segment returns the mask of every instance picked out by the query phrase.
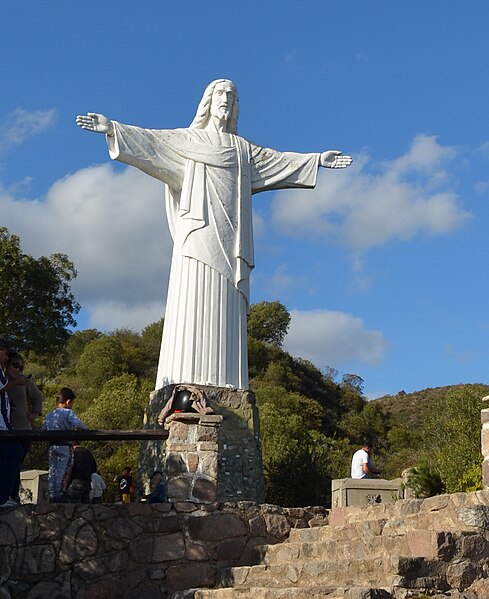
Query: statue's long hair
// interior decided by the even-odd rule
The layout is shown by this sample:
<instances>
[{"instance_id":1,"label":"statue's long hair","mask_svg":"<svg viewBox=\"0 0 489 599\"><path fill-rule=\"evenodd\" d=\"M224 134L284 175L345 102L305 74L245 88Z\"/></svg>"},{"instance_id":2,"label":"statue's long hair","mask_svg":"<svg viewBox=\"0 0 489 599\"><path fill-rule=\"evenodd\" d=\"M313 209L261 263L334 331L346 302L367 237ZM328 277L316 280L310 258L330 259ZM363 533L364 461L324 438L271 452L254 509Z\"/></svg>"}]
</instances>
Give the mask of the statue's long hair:
<instances>
[{"instance_id":1,"label":"statue's long hair","mask_svg":"<svg viewBox=\"0 0 489 599\"><path fill-rule=\"evenodd\" d=\"M206 88L200 102L195 116L189 128L204 129L208 122L210 117L210 109L213 92L216 85L220 83L229 83L233 88L235 97L228 124L228 131L231 133L237 134L237 124L239 112L239 101L236 87L232 81L225 79L219 79L211 82Z\"/></svg>"}]
</instances>

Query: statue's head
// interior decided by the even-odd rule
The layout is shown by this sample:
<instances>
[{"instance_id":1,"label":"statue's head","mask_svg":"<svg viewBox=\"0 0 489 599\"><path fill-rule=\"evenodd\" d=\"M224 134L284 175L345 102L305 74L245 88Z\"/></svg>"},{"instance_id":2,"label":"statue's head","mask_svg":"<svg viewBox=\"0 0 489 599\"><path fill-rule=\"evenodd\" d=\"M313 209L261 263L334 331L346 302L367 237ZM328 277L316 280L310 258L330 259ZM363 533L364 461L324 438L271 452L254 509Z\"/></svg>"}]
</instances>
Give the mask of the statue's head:
<instances>
[{"instance_id":1,"label":"statue's head","mask_svg":"<svg viewBox=\"0 0 489 599\"><path fill-rule=\"evenodd\" d=\"M239 101L236 87L232 81L225 79L219 79L210 83L206 88L197 110L196 115L189 128L194 128L201 129L205 128L211 116L215 116L219 110L226 115L228 126L228 132L233 133L237 133L237 123L239 111ZM221 105L220 96L224 90L227 92L226 97L226 105Z\"/></svg>"}]
</instances>

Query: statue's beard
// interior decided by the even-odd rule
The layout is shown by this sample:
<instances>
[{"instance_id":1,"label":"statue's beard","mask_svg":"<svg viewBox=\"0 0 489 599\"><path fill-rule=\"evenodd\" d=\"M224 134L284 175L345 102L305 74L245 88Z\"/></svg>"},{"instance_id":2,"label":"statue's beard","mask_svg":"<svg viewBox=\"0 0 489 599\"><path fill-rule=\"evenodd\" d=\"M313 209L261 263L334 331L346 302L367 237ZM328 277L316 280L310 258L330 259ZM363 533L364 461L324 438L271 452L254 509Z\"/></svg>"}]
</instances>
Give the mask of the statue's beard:
<instances>
[{"instance_id":1,"label":"statue's beard","mask_svg":"<svg viewBox=\"0 0 489 599\"><path fill-rule=\"evenodd\" d=\"M228 121L230 117L230 112L228 108L221 107L216 110L212 112L213 116L218 118L221 121Z\"/></svg>"},{"instance_id":2,"label":"statue's beard","mask_svg":"<svg viewBox=\"0 0 489 599\"><path fill-rule=\"evenodd\" d=\"M223 108L218 111L220 112L222 116L221 118L226 121L228 121L230 117L230 112L227 108Z\"/></svg>"}]
</instances>

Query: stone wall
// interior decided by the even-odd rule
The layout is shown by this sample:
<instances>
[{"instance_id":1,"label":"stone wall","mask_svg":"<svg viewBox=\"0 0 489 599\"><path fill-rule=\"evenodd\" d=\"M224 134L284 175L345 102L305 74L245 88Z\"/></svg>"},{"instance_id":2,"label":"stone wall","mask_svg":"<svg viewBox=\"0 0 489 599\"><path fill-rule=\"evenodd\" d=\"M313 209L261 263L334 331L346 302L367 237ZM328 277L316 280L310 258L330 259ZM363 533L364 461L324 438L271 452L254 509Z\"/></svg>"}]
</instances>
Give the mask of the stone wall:
<instances>
[{"instance_id":1,"label":"stone wall","mask_svg":"<svg viewBox=\"0 0 489 599\"><path fill-rule=\"evenodd\" d=\"M257 546L284 540L292 529L325 523L328 517L324 508L286 508L242 502L234 504L201 504L183 503L108 505L43 504L0 509L0 598L48 599L105 599L164 598L173 592L191 587L209 587L214 585L217 567L256 563L258 556Z\"/></svg>"},{"instance_id":2,"label":"stone wall","mask_svg":"<svg viewBox=\"0 0 489 599\"><path fill-rule=\"evenodd\" d=\"M168 500L173 502L190 501L205 503L212 503L216 501L218 493L218 447L219 431L223 418L218 415L204 415L192 413L176 413L169 416L164 424L169 433L165 448L166 456L165 471L167 479L167 492Z\"/></svg>"}]
</instances>

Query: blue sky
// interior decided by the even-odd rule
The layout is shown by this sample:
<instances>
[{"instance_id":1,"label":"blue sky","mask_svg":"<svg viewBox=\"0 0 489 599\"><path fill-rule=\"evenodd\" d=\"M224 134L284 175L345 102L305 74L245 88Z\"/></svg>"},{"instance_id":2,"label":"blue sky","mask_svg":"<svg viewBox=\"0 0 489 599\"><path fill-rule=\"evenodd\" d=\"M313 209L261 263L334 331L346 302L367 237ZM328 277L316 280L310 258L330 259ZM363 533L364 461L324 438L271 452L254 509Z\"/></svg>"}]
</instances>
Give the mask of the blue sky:
<instances>
[{"instance_id":1,"label":"blue sky","mask_svg":"<svg viewBox=\"0 0 489 599\"><path fill-rule=\"evenodd\" d=\"M489 253L489 38L487 31L489 4L484 1L353 1L340 3L317 1L180 2L111 0L85 2L4 0L0 40L2 92L0 98L0 224L21 237L24 250L37 256L58 252L69 254L79 272L73 289L83 308L78 325L108 330L119 327L141 328L163 315L171 250L161 184L131 169L110 161L103 138L77 129L74 116L95 110L122 122L157 128L188 126L207 82L223 76L236 82L240 97L240 134L258 143L282 150L304 151L341 150L354 156L354 166L342 172L320 172L317 189L260 194L254 198L256 266L252 279L252 302L280 299L292 313L292 324L284 346L294 355L362 377L369 397L442 385L488 381L489 333L487 260Z\"/></svg>"}]
</instances>

